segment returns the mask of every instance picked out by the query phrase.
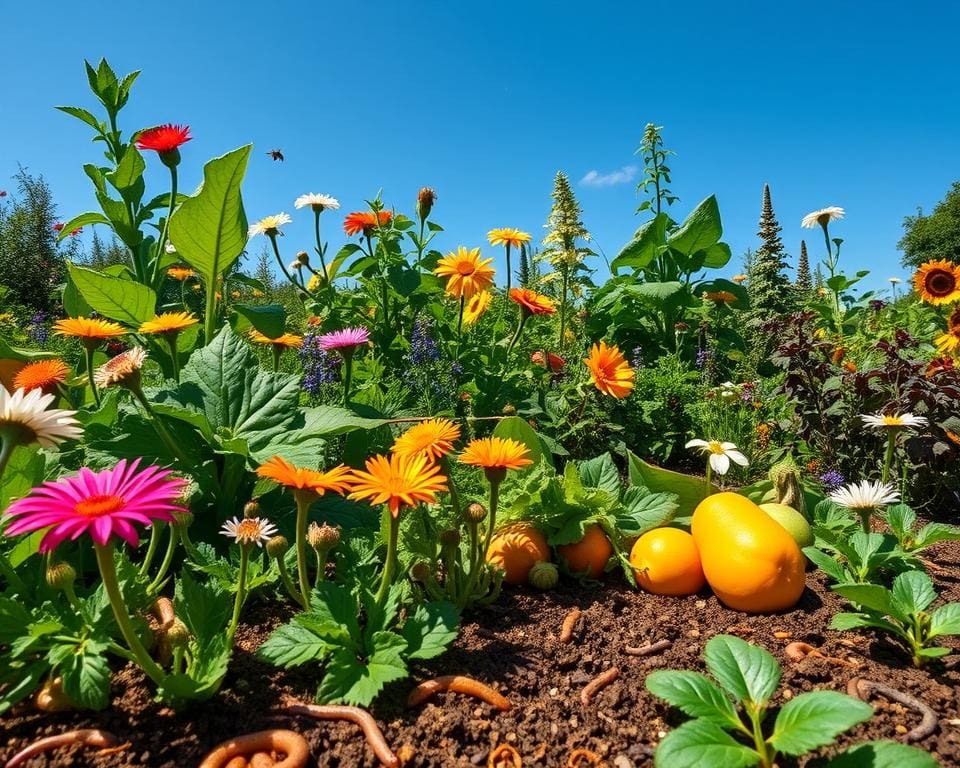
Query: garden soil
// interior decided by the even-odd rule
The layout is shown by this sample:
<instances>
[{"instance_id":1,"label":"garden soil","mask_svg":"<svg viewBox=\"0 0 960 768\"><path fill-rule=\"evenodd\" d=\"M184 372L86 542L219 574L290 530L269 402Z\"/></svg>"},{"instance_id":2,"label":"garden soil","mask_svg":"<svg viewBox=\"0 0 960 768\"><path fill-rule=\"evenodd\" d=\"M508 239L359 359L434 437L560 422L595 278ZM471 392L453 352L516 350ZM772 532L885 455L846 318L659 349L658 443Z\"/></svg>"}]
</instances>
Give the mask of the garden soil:
<instances>
[{"instance_id":1,"label":"garden soil","mask_svg":"<svg viewBox=\"0 0 960 768\"><path fill-rule=\"evenodd\" d=\"M814 688L844 691L852 676L881 681L921 699L936 711L939 721L935 733L918 743L947 766L960 766L960 664L941 664L922 671L910 667L907 656L887 638L869 631L840 633L828 629L830 618L843 604L826 586L822 573L809 573L807 589L796 609L780 615L750 616L727 610L708 592L689 598L660 597L630 591L614 573L602 585L584 587L568 581L550 593L511 588L496 605L466 617L461 635L446 655L413 668L413 679L389 685L372 709L393 749L409 755L406 765L450 768L486 766L490 749L506 741L523 755L523 766L564 767L572 750L583 747L597 754L608 768L647 768L657 741L684 718L644 690L644 676L656 669L703 669L703 645L717 633L730 633L769 649L785 667L775 704ZM219 695L180 714L154 701L142 675L130 665L113 679L112 707L100 713L39 714L24 705L0 721L0 764L34 739L76 728L102 728L130 744L123 752L101 756L89 749L60 750L31 760L28 767L63 766L194 768L215 744L240 734L276 727L302 732L311 746L313 766L352 767L378 765L356 726L345 723L320 722L284 714L283 705L295 701L310 702L316 687L316 669L279 670L256 660L253 653L271 630L288 617L262 605L252 604L239 634L236 654ZM485 703L454 693L440 694L415 710L406 709L405 698L416 681L447 674L469 675L496 687L510 698L512 710L498 713ZM875 717L842 737L837 747L875 739L900 739L921 720L919 714L877 697ZM947 543L930 550L931 572L943 599L960 602L960 544ZM794 640L807 642L852 666L838 666L814 657L793 664L784 657L784 646ZM613 666L620 668L620 678L599 692L590 706L581 705L580 692L594 677ZM575 607L583 611L570 644L558 641L564 617ZM820 766L837 748L829 748L803 760L781 759L780 768ZM670 648L645 658L625 654L623 648L670 640Z\"/></svg>"}]
</instances>

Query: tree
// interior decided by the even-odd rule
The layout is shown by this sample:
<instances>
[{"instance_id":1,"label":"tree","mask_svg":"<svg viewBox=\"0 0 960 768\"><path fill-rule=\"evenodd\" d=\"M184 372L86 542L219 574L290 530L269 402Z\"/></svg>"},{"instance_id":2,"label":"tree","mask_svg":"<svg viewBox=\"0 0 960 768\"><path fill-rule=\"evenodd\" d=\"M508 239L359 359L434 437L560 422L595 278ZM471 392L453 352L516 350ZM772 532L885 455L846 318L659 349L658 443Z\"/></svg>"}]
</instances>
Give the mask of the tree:
<instances>
[{"instance_id":1,"label":"tree","mask_svg":"<svg viewBox=\"0 0 960 768\"><path fill-rule=\"evenodd\" d=\"M781 228L774 213L768 184L764 184L762 207L758 235L762 243L755 253L750 268L748 286L751 317L755 322L766 323L775 316L785 314L793 309L794 304L790 281L784 272L787 268L786 255L780 235Z\"/></svg>"},{"instance_id":2,"label":"tree","mask_svg":"<svg viewBox=\"0 0 960 768\"><path fill-rule=\"evenodd\" d=\"M805 241L801 239L799 258L794 286L801 295L805 295L811 291L812 287L812 283L809 260Z\"/></svg>"},{"instance_id":3,"label":"tree","mask_svg":"<svg viewBox=\"0 0 960 768\"><path fill-rule=\"evenodd\" d=\"M902 225L905 231L904 235L898 243L898 248L903 251L902 264L906 267L916 268L926 261L937 259L946 259L960 262L960 181L955 181L942 201L937 204L929 215L924 215L919 207L916 215L905 217Z\"/></svg>"}]
</instances>

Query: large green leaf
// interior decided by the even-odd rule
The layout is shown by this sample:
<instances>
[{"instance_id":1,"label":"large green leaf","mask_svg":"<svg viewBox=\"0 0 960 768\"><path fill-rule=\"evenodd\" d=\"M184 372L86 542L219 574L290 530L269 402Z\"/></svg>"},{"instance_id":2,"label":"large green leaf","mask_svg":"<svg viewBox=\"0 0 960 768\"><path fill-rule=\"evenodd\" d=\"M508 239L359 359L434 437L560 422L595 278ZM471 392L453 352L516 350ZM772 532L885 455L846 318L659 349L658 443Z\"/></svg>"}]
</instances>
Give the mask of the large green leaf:
<instances>
[{"instance_id":1,"label":"large green leaf","mask_svg":"<svg viewBox=\"0 0 960 768\"><path fill-rule=\"evenodd\" d=\"M70 278L77 290L92 309L104 316L135 328L154 316L157 296L150 287L131 280L111 276L89 268L68 264Z\"/></svg>"},{"instance_id":2,"label":"large green leaf","mask_svg":"<svg viewBox=\"0 0 960 768\"><path fill-rule=\"evenodd\" d=\"M691 717L708 719L725 728L737 727L740 721L734 706L724 692L706 676L698 672L683 670L657 670L648 675L645 682L647 689Z\"/></svg>"},{"instance_id":3,"label":"large green leaf","mask_svg":"<svg viewBox=\"0 0 960 768\"><path fill-rule=\"evenodd\" d=\"M777 750L790 755L800 756L814 749L832 743L835 738L858 723L868 720L873 715L873 708L861 700L833 691L822 690L803 694L787 702L777 716L773 733L769 741Z\"/></svg>"},{"instance_id":4,"label":"large green leaf","mask_svg":"<svg viewBox=\"0 0 960 768\"><path fill-rule=\"evenodd\" d=\"M724 689L741 701L762 705L768 702L777 688L782 673L776 660L768 651L731 635L717 635L706 644L704 656L708 669Z\"/></svg>"},{"instance_id":5,"label":"large green leaf","mask_svg":"<svg viewBox=\"0 0 960 768\"><path fill-rule=\"evenodd\" d=\"M685 723L668 734L661 743L655 755L655 768L724 768L746 768L757 765L761 759L757 752L735 741L733 737L712 721L704 719L698 719Z\"/></svg>"},{"instance_id":6,"label":"large green leaf","mask_svg":"<svg viewBox=\"0 0 960 768\"><path fill-rule=\"evenodd\" d=\"M24 446L20 445L13 450L6 467L0 479L0 510L5 510L11 501L23 497L35 486L43 480L45 469L45 459L36 445Z\"/></svg>"},{"instance_id":7,"label":"large green leaf","mask_svg":"<svg viewBox=\"0 0 960 768\"><path fill-rule=\"evenodd\" d=\"M694 209L676 232L669 237L668 244L671 248L686 256L690 256L698 251L709 248L718 242L722 234L722 226L716 197L712 195L703 201Z\"/></svg>"},{"instance_id":8,"label":"large green leaf","mask_svg":"<svg viewBox=\"0 0 960 768\"><path fill-rule=\"evenodd\" d=\"M241 185L252 146L247 145L208 162L204 167L204 180L201 188L174 211L169 224L169 237L179 255L189 264L196 269L209 285L241 255L247 242L247 221L241 197Z\"/></svg>"},{"instance_id":9,"label":"large green leaf","mask_svg":"<svg viewBox=\"0 0 960 768\"><path fill-rule=\"evenodd\" d=\"M614 496L620 496L620 479L619 472L609 452L593 458L579 462L576 465L581 483L585 487L601 488Z\"/></svg>"},{"instance_id":10,"label":"large green leaf","mask_svg":"<svg viewBox=\"0 0 960 768\"><path fill-rule=\"evenodd\" d=\"M703 500L705 493L705 481L699 478L656 467L644 461L631 452L627 451L629 479L632 484L647 487L650 491L676 494L677 508L675 518L678 522L688 521L699 503ZM720 490L714 486L712 492Z\"/></svg>"},{"instance_id":11,"label":"large green leaf","mask_svg":"<svg viewBox=\"0 0 960 768\"><path fill-rule=\"evenodd\" d=\"M272 633L257 651L257 657L270 662L276 666L289 667L300 665L309 662L321 662L327 657L330 647L328 643L303 626L293 622L281 626Z\"/></svg>"},{"instance_id":12,"label":"large green leaf","mask_svg":"<svg viewBox=\"0 0 960 768\"><path fill-rule=\"evenodd\" d=\"M458 633L459 612L454 604L444 601L421 604L407 620L402 629L402 635L407 641L406 657L413 659L430 659L441 655L456 638Z\"/></svg>"},{"instance_id":13,"label":"large green leaf","mask_svg":"<svg viewBox=\"0 0 960 768\"><path fill-rule=\"evenodd\" d=\"M544 454L541 441L534 429L523 419L517 416L512 416L499 421L493 432L493 436L505 439L512 439L526 446L529 452L528 457L534 462L530 467L535 467L541 460Z\"/></svg>"},{"instance_id":14,"label":"large green leaf","mask_svg":"<svg viewBox=\"0 0 960 768\"><path fill-rule=\"evenodd\" d=\"M236 333L242 335L253 328L268 338L275 339L284 334L286 326L286 315L284 307L279 304L257 305L235 304L231 307L233 313L230 319L231 325Z\"/></svg>"},{"instance_id":15,"label":"large green leaf","mask_svg":"<svg viewBox=\"0 0 960 768\"><path fill-rule=\"evenodd\" d=\"M857 745L846 751L829 762L825 768L939 768L940 764L933 756L921 749L890 741L875 741Z\"/></svg>"},{"instance_id":16,"label":"large green leaf","mask_svg":"<svg viewBox=\"0 0 960 768\"><path fill-rule=\"evenodd\" d=\"M924 571L908 571L896 576L891 593L891 598L895 606L902 614L916 614L927 609L936 599L937 595L930 578Z\"/></svg>"},{"instance_id":17,"label":"large green leaf","mask_svg":"<svg viewBox=\"0 0 960 768\"><path fill-rule=\"evenodd\" d=\"M649 265L658 254L666 239L666 229L669 218L665 213L660 213L642 226L636 233L633 239L622 248L610 265L615 275L618 268L623 267L632 267L636 269L642 269Z\"/></svg>"},{"instance_id":18,"label":"large green leaf","mask_svg":"<svg viewBox=\"0 0 960 768\"><path fill-rule=\"evenodd\" d=\"M652 304L659 305L677 297L684 292L685 287L681 282L671 281L669 282L645 282L626 286L623 290L626 294Z\"/></svg>"},{"instance_id":19,"label":"large green leaf","mask_svg":"<svg viewBox=\"0 0 960 768\"><path fill-rule=\"evenodd\" d=\"M109 226L111 222L105 215L99 212L86 212L76 216L64 223L63 227L57 235L57 240L60 241L69 236L77 229L90 225L100 224Z\"/></svg>"}]
</instances>

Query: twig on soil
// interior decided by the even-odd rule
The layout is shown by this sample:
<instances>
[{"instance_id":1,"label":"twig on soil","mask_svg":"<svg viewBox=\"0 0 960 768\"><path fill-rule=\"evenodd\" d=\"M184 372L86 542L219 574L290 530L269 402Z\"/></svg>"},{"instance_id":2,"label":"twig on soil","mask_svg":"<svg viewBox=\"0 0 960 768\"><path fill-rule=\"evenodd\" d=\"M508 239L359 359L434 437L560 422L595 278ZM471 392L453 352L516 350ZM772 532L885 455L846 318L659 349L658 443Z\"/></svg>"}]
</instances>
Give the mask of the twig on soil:
<instances>
[{"instance_id":1,"label":"twig on soil","mask_svg":"<svg viewBox=\"0 0 960 768\"><path fill-rule=\"evenodd\" d=\"M598 766L602 763L600 756L590 750L582 748L579 748L572 751L568 757L565 768L587 768L591 766Z\"/></svg>"},{"instance_id":2,"label":"twig on soil","mask_svg":"<svg viewBox=\"0 0 960 768\"><path fill-rule=\"evenodd\" d=\"M260 755L266 753L265 757L277 768L304 768L310 756L309 745L301 735L292 731L275 729L248 734L231 739L220 744L207 754L199 768L226 768L235 764L238 757L249 757L248 766L265 765ZM285 754L283 760L274 763L270 757L271 752Z\"/></svg>"},{"instance_id":3,"label":"twig on soil","mask_svg":"<svg viewBox=\"0 0 960 768\"><path fill-rule=\"evenodd\" d=\"M492 688L469 677L456 675L449 675L426 681L418 685L409 695L407 701L408 707L416 707L437 693L445 691L451 691L471 696L483 700L498 710L505 711L511 709L511 703L507 698Z\"/></svg>"},{"instance_id":4,"label":"twig on soil","mask_svg":"<svg viewBox=\"0 0 960 768\"><path fill-rule=\"evenodd\" d=\"M581 608L575 607L566 615L563 621L561 631L559 638L559 643L569 643L572 639L574 629L582 614Z\"/></svg>"},{"instance_id":5,"label":"twig on soil","mask_svg":"<svg viewBox=\"0 0 960 768\"><path fill-rule=\"evenodd\" d=\"M904 735L905 742L919 741L931 735L936 730L938 723L938 717L935 711L924 702L909 694L881 683L860 678L852 678L847 685L847 693L862 700L867 701L871 693L879 694L889 699L912 709L922 715L921 723Z\"/></svg>"},{"instance_id":6,"label":"twig on soil","mask_svg":"<svg viewBox=\"0 0 960 768\"><path fill-rule=\"evenodd\" d=\"M589 706L597 693L619 677L620 671L618 667L612 667L597 676L582 689L580 696L581 703L585 706Z\"/></svg>"},{"instance_id":7,"label":"twig on soil","mask_svg":"<svg viewBox=\"0 0 960 768\"><path fill-rule=\"evenodd\" d=\"M851 667L855 665L846 660L826 655L813 646L804 642L796 641L790 643L785 647L784 652L787 657L791 662L798 663L809 657L818 658L838 666Z\"/></svg>"},{"instance_id":8,"label":"twig on soil","mask_svg":"<svg viewBox=\"0 0 960 768\"><path fill-rule=\"evenodd\" d=\"M397 756L392 752L375 720L366 710L357 707L341 705L313 705L298 704L286 706L286 711L292 714L297 714L323 720L346 720L354 723L362 729L370 747L383 766L387 768L400 768L400 762Z\"/></svg>"},{"instance_id":9,"label":"twig on soil","mask_svg":"<svg viewBox=\"0 0 960 768\"><path fill-rule=\"evenodd\" d=\"M489 768L522 768L522 762L521 757L515 748L508 744L501 744L490 753L487 764Z\"/></svg>"},{"instance_id":10,"label":"twig on soil","mask_svg":"<svg viewBox=\"0 0 960 768\"><path fill-rule=\"evenodd\" d=\"M661 640L654 643L648 643L647 645L638 647L628 645L624 646L624 653L633 656L644 656L656 654L669 649L672 645L672 641L668 640Z\"/></svg>"},{"instance_id":11,"label":"twig on soil","mask_svg":"<svg viewBox=\"0 0 960 768\"><path fill-rule=\"evenodd\" d=\"M121 744L116 736L106 731L93 729L74 730L40 739L34 742L16 754L5 764L5 768L15 768L25 763L31 758L42 753L64 746L79 744L90 747L96 747L108 752L117 751L128 747L129 743Z\"/></svg>"}]
</instances>

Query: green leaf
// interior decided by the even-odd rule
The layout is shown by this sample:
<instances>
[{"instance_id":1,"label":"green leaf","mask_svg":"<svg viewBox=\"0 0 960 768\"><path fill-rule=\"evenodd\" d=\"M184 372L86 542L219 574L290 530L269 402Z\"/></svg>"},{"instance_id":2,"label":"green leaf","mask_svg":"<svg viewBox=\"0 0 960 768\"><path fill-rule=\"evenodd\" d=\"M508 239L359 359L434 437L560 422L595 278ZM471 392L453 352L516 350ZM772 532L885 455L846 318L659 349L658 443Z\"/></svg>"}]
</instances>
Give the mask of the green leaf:
<instances>
[{"instance_id":1,"label":"green leaf","mask_svg":"<svg viewBox=\"0 0 960 768\"><path fill-rule=\"evenodd\" d=\"M703 252L703 267L718 269L724 267L729 262L732 257L732 251L728 244L722 242L718 242L706 248Z\"/></svg>"},{"instance_id":2,"label":"green leaf","mask_svg":"<svg viewBox=\"0 0 960 768\"><path fill-rule=\"evenodd\" d=\"M815 565L822 570L834 581L845 581L846 575L840 564L829 555L814 547L804 547L802 550L805 556Z\"/></svg>"},{"instance_id":3,"label":"green leaf","mask_svg":"<svg viewBox=\"0 0 960 768\"><path fill-rule=\"evenodd\" d=\"M106 177L114 186L122 194L141 180L146 164L135 144L128 144L120 161L117 165L116 170L106 174Z\"/></svg>"},{"instance_id":4,"label":"green leaf","mask_svg":"<svg viewBox=\"0 0 960 768\"><path fill-rule=\"evenodd\" d=\"M960 603L953 602L942 606L930 613L930 624L929 637L948 635L956 635L960 634Z\"/></svg>"},{"instance_id":5,"label":"green leaf","mask_svg":"<svg viewBox=\"0 0 960 768\"><path fill-rule=\"evenodd\" d=\"M373 635L374 649L366 663L361 662L353 650L338 647L330 656L326 673L318 691L318 699L325 703L343 703L366 707L371 703L386 683L405 678L409 672L401 654L408 644L404 638L392 632L378 632Z\"/></svg>"},{"instance_id":6,"label":"green leaf","mask_svg":"<svg viewBox=\"0 0 960 768\"><path fill-rule=\"evenodd\" d=\"M57 106L54 108L80 120L98 132L102 132L106 129L95 116L87 110L79 107L67 106Z\"/></svg>"},{"instance_id":7,"label":"green leaf","mask_svg":"<svg viewBox=\"0 0 960 768\"><path fill-rule=\"evenodd\" d=\"M656 751L654 764L656 768L744 768L757 765L761 759L757 752L737 742L725 731L712 721L701 719L686 722L668 734L661 743Z\"/></svg>"},{"instance_id":8,"label":"green leaf","mask_svg":"<svg viewBox=\"0 0 960 768\"><path fill-rule=\"evenodd\" d=\"M897 576L894 580L890 596L892 605L902 614L909 615L923 611L935 601L937 596L930 578L924 571L907 571Z\"/></svg>"},{"instance_id":9,"label":"green leaf","mask_svg":"<svg viewBox=\"0 0 960 768\"><path fill-rule=\"evenodd\" d=\"M169 237L179 255L199 272L208 286L214 285L219 275L227 270L241 254L246 246L248 225L241 197L241 185L252 146L247 145L208 162L204 167L204 180L201 188L174 211L169 223Z\"/></svg>"},{"instance_id":10,"label":"green leaf","mask_svg":"<svg viewBox=\"0 0 960 768\"><path fill-rule=\"evenodd\" d=\"M358 618L358 606L357 601L350 589L343 585L325 581L316 585L312 593L310 610L299 615L295 621L331 643L355 649L361 634Z\"/></svg>"},{"instance_id":11,"label":"green leaf","mask_svg":"<svg viewBox=\"0 0 960 768\"><path fill-rule=\"evenodd\" d=\"M677 507L676 516L689 518L705 496L705 483L702 479L653 466L629 451L627 453L629 478L632 485L643 486L654 492L665 492L675 494L677 498ZM720 490L714 486L714 491Z\"/></svg>"},{"instance_id":12,"label":"green leaf","mask_svg":"<svg viewBox=\"0 0 960 768\"><path fill-rule=\"evenodd\" d=\"M776 659L767 651L730 635L717 635L706 644L704 656L708 669L723 687L738 700L764 706L776 690L780 680L781 672Z\"/></svg>"},{"instance_id":13,"label":"green leaf","mask_svg":"<svg viewBox=\"0 0 960 768\"><path fill-rule=\"evenodd\" d=\"M875 741L856 745L830 761L825 768L939 768L939 764L933 756L921 749L891 741Z\"/></svg>"},{"instance_id":14,"label":"green leaf","mask_svg":"<svg viewBox=\"0 0 960 768\"><path fill-rule=\"evenodd\" d=\"M10 645L25 632L25 627L33 621L33 617L24 605L18 600L7 597L0 597L0 645Z\"/></svg>"},{"instance_id":15,"label":"green leaf","mask_svg":"<svg viewBox=\"0 0 960 768\"><path fill-rule=\"evenodd\" d=\"M456 638L458 633L459 611L452 603L444 601L420 604L413 615L408 618L402 629L401 633L407 643L406 656L410 659L430 659L441 655Z\"/></svg>"},{"instance_id":16,"label":"green leaf","mask_svg":"<svg viewBox=\"0 0 960 768\"><path fill-rule=\"evenodd\" d=\"M843 631L852 629L867 628L879 628L897 635L902 634L900 628L876 614L848 613L837 613L831 618L830 628Z\"/></svg>"},{"instance_id":17,"label":"green leaf","mask_svg":"<svg viewBox=\"0 0 960 768\"><path fill-rule=\"evenodd\" d=\"M79 228L86 226L99 224L108 226L112 225L109 219L101 213L97 212L85 212L74 217L65 223L60 231L57 235L57 242L61 241L70 236L72 232Z\"/></svg>"},{"instance_id":18,"label":"green leaf","mask_svg":"<svg viewBox=\"0 0 960 768\"><path fill-rule=\"evenodd\" d=\"M861 700L833 691L814 691L793 698L782 707L776 719L773 733L769 740L770 744L779 751L790 755L799 756L819 747L832 743L835 738L855 725L869 719L873 714L873 708Z\"/></svg>"},{"instance_id":19,"label":"green leaf","mask_svg":"<svg viewBox=\"0 0 960 768\"><path fill-rule=\"evenodd\" d=\"M512 439L526 446L528 450L527 457L531 459L533 463L530 467L535 467L543 457L543 451L540 440L537 434L524 419L518 416L512 416L501 420L492 432L493 436L505 439Z\"/></svg>"},{"instance_id":20,"label":"green leaf","mask_svg":"<svg viewBox=\"0 0 960 768\"><path fill-rule=\"evenodd\" d=\"M667 242L671 248L686 256L690 256L696 252L710 247L718 242L722 234L722 227L718 205L715 196L712 195L703 201L694 209L676 232L670 236Z\"/></svg>"},{"instance_id":21,"label":"green leaf","mask_svg":"<svg viewBox=\"0 0 960 768\"><path fill-rule=\"evenodd\" d=\"M99 710L105 708L109 702L111 671L106 659L102 654L106 649L106 644L87 641L84 647L72 650L65 662L57 667L63 678L64 691L73 703L83 708Z\"/></svg>"},{"instance_id":22,"label":"green leaf","mask_svg":"<svg viewBox=\"0 0 960 768\"><path fill-rule=\"evenodd\" d=\"M666 229L669 218L665 213L661 213L644 224L637 232L632 240L624 246L611 263L614 275L619 267L632 267L636 269L642 269L649 265L658 254L666 239Z\"/></svg>"},{"instance_id":23,"label":"green leaf","mask_svg":"<svg viewBox=\"0 0 960 768\"><path fill-rule=\"evenodd\" d=\"M287 668L311 662L322 662L329 655L330 645L306 628L294 622L280 626L274 631L257 651L257 657L278 666Z\"/></svg>"},{"instance_id":24,"label":"green leaf","mask_svg":"<svg viewBox=\"0 0 960 768\"><path fill-rule=\"evenodd\" d=\"M362 417L358 416L351 410L336 406L320 406L301 409L303 420L302 425L298 427L304 436L332 436L344 434L360 429L375 429L388 423L389 419L379 419Z\"/></svg>"},{"instance_id":25,"label":"green leaf","mask_svg":"<svg viewBox=\"0 0 960 768\"><path fill-rule=\"evenodd\" d=\"M72 282L91 308L103 316L135 328L155 315L156 294L150 287L131 280L111 276L89 268L68 264L69 274Z\"/></svg>"},{"instance_id":26,"label":"green leaf","mask_svg":"<svg viewBox=\"0 0 960 768\"><path fill-rule=\"evenodd\" d=\"M284 335L286 328L286 312L282 304L257 305L235 304L231 306L233 314L229 320L234 331L239 335L243 335L253 328L269 338L274 339Z\"/></svg>"},{"instance_id":27,"label":"green leaf","mask_svg":"<svg viewBox=\"0 0 960 768\"><path fill-rule=\"evenodd\" d=\"M832 586L833 590L852 603L878 612L884 615L891 615L901 619L906 619L904 615L896 610L891 603L891 593L884 587L874 584L837 584Z\"/></svg>"},{"instance_id":28,"label":"green leaf","mask_svg":"<svg viewBox=\"0 0 960 768\"><path fill-rule=\"evenodd\" d=\"M620 492L620 478L618 470L609 452L594 458L576 463L582 486L600 488L617 497Z\"/></svg>"},{"instance_id":29,"label":"green leaf","mask_svg":"<svg viewBox=\"0 0 960 768\"><path fill-rule=\"evenodd\" d=\"M960 527L955 526L942 523L928 523L921 528L916 534L914 544L911 549L914 551L928 547L938 542L960 540Z\"/></svg>"},{"instance_id":30,"label":"green leaf","mask_svg":"<svg viewBox=\"0 0 960 768\"><path fill-rule=\"evenodd\" d=\"M882 515L894 533L901 542L905 541L912 528L916 521L916 516L912 508L905 504L900 503L888 507Z\"/></svg>"},{"instance_id":31,"label":"green leaf","mask_svg":"<svg viewBox=\"0 0 960 768\"><path fill-rule=\"evenodd\" d=\"M624 292L630 296L647 302L655 306L660 306L686 290L684 284L674 281L667 282L648 282L632 284L624 287Z\"/></svg>"},{"instance_id":32,"label":"green leaf","mask_svg":"<svg viewBox=\"0 0 960 768\"><path fill-rule=\"evenodd\" d=\"M725 728L737 727L740 721L735 708L723 691L703 674L693 671L658 670L649 674L646 678L647 689L691 717L708 719Z\"/></svg>"},{"instance_id":33,"label":"green leaf","mask_svg":"<svg viewBox=\"0 0 960 768\"><path fill-rule=\"evenodd\" d=\"M625 490L622 501L622 510L616 512L618 527L623 535L629 537L638 536L649 530L666 525L673 520L678 508L677 494L664 492L656 493L639 486L633 486Z\"/></svg>"},{"instance_id":34,"label":"green leaf","mask_svg":"<svg viewBox=\"0 0 960 768\"><path fill-rule=\"evenodd\" d=\"M45 472L45 461L37 445L19 445L12 451L7 465L0 479L0 509L6 509L13 500L21 498L29 493L31 489L43 480Z\"/></svg>"},{"instance_id":35,"label":"green leaf","mask_svg":"<svg viewBox=\"0 0 960 768\"><path fill-rule=\"evenodd\" d=\"M196 581L185 568L177 581L174 601L177 614L184 622L194 636L202 641L215 637L223 633L230 620L233 602L229 593L211 583L203 584Z\"/></svg>"},{"instance_id":36,"label":"green leaf","mask_svg":"<svg viewBox=\"0 0 960 768\"><path fill-rule=\"evenodd\" d=\"M49 672L49 665L44 661L38 661L25 665L8 665L4 658L4 672L0 672L0 684L6 684L0 686L0 715L5 714L9 709L20 701L31 695L40 684L41 679Z\"/></svg>"}]
</instances>

